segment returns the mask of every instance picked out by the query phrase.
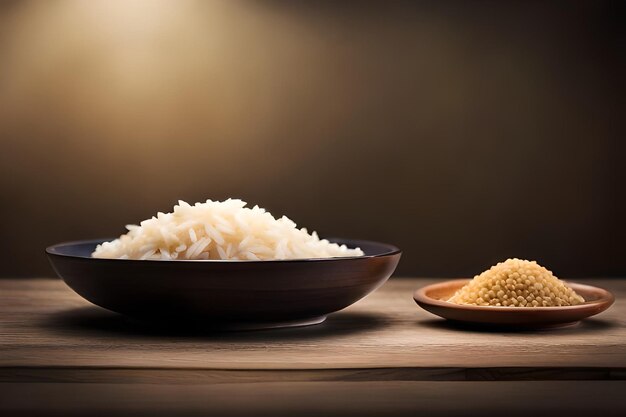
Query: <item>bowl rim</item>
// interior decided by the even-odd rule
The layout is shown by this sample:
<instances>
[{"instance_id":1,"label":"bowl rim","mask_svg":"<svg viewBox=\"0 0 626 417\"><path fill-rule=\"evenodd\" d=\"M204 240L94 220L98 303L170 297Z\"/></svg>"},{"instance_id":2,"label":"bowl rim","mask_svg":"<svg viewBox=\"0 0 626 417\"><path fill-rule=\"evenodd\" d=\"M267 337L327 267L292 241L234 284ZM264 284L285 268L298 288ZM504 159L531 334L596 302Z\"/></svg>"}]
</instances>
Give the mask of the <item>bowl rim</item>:
<instances>
[{"instance_id":1,"label":"bowl rim","mask_svg":"<svg viewBox=\"0 0 626 417\"><path fill-rule=\"evenodd\" d=\"M606 309L614 303L615 299L614 295L609 291L599 287L562 280L571 288L577 291L592 291L601 293L600 298L577 305L563 306L529 307L489 306L482 306L451 303L447 301L431 297L426 293L435 289L456 284L465 284L472 280L468 278L448 280L424 286L416 290L413 295L414 301L421 306L422 304L440 307L448 309L480 311L496 314L500 313L553 312L567 310L582 310L606 305Z\"/></svg>"},{"instance_id":2,"label":"bowl rim","mask_svg":"<svg viewBox=\"0 0 626 417\"><path fill-rule=\"evenodd\" d=\"M116 239L117 238L108 238L77 240L57 243L46 247L45 252L50 256L56 256L68 258L81 259L97 261L120 261L136 263L149 263L162 262L180 264L180 263L231 264L257 264L280 263L315 262L326 262L369 259L384 257L402 254L402 251L394 245L386 243L375 241L359 239L347 239L335 237L325 239L334 242L348 242L356 244L358 246L364 244L373 244L386 247L387 251L370 255L338 257L316 258L281 259L259 260L213 260L191 259L131 259L109 258L94 258L90 256L74 255L59 252L60 248L84 244L98 244Z\"/></svg>"}]
</instances>

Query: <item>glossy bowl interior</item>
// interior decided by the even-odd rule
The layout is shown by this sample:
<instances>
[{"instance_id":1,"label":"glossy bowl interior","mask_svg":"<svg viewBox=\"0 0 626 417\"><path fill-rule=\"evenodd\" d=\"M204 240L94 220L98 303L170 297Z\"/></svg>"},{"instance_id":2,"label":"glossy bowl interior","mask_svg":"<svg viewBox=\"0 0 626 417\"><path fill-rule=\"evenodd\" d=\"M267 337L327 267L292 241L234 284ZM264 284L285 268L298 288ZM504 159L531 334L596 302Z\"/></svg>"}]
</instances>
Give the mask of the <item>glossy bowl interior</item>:
<instances>
[{"instance_id":1,"label":"glossy bowl interior","mask_svg":"<svg viewBox=\"0 0 626 417\"><path fill-rule=\"evenodd\" d=\"M238 329L278 327L319 323L329 314L347 307L381 286L393 274L401 255L400 250L392 245L367 241L333 239L332 241L352 247L361 247L366 256L358 257L263 261L167 260L145 260L99 259L90 257L97 244L110 239L86 241L63 243L49 247L46 251L55 270L68 286L88 301L109 310L133 317L151 321L199 320L209 326Z\"/></svg>"},{"instance_id":2,"label":"glossy bowl interior","mask_svg":"<svg viewBox=\"0 0 626 417\"><path fill-rule=\"evenodd\" d=\"M585 299L585 303L573 306L549 307L506 307L463 305L451 303L446 301L458 290L470 281L469 279L459 279L432 284L419 289L414 294L414 299L419 306L434 314L447 319L460 322L502 326L525 327L556 327L571 324L604 311L614 302L614 296L609 292L601 288L586 285L567 282L567 284Z\"/></svg>"}]
</instances>

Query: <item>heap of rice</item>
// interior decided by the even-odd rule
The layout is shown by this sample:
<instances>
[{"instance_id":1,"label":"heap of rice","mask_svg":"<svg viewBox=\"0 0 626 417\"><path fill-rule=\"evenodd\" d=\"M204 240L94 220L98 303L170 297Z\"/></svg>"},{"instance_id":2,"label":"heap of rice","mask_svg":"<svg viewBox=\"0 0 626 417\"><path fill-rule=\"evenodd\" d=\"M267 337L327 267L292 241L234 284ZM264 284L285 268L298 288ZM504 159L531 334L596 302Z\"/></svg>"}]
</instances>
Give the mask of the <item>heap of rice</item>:
<instances>
[{"instance_id":1,"label":"heap of rice","mask_svg":"<svg viewBox=\"0 0 626 417\"><path fill-rule=\"evenodd\" d=\"M270 213L259 207L247 208L245 202L238 199L229 199L223 202L208 200L204 203L197 203L192 206L183 201L179 201L172 213L159 213L154 217L143 221L138 225L127 225L128 232L117 239L99 244L91 255L96 258L140 259L245 260L265 260L361 256L365 254L358 248L349 250L345 245L339 245L324 239L320 240L316 233L309 234L305 228L297 229L295 223L286 217L275 219Z\"/></svg>"},{"instance_id":2,"label":"heap of rice","mask_svg":"<svg viewBox=\"0 0 626 417\"><path fill-rule=\"evenodd\" d=\"M584 299L552 274L552 272L533 261L522 260L515 258L499 263L477 276L453 295L448 301L457 304L467 304L483 306L545 307L554 306L566 306L584 303Z\"/></svg>"}]
</instances>

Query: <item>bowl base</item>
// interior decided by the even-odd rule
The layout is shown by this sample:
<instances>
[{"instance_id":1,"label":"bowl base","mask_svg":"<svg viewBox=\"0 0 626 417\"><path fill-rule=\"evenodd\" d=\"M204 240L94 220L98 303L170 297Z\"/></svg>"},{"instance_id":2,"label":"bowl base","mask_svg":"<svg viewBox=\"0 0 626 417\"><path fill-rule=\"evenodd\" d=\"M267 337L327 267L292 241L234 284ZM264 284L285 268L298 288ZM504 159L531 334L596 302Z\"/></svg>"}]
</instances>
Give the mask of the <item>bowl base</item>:
<instances>
[{"instance_id":1,"label":"bowl base","mask_svg":"<svg viewBox=\"0 0 626 417\"><path fill-rule=\"evenodd\" d=\"M220 332L228 332L262 330L309 326L319 324L325 321L327 315L294 320L282 321L239 321L217 322L194 320L185 322L185 326L197 330L204 330ZM154 327L160 327L164 326L174 328L178 327L176 321L164 323L149 319L145 319L134 317L127 317L127 320L143 326Z\"/></svg>"},{"instance_id":2,"label":"bowl base","mask_svg":"<svg viewBox=\"0 0 626 417\"><path fill-rule=\"evenodd\" d=\"M211 326L217 330L228 331L243 331L256 330L273 329L309 326L319 324L326 320L326 316L321 316L310 318L297 320L281 321L255 322L238 322L218 324Z\"/></svg>"}]
</instances>

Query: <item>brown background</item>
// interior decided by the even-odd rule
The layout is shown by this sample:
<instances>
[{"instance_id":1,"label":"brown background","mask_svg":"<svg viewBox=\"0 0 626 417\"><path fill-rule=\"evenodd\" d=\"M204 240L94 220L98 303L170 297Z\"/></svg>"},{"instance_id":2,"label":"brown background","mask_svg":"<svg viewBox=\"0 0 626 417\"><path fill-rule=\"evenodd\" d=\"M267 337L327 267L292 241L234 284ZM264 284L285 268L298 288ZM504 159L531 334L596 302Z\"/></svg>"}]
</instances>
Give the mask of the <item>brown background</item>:
<instances>
[{"instance_id":1,"label":"brown background","mask_svg":"<svg viewBox=\"0 0 626 417\"><path fill-rule=\"evenodd\" d=\"M153 1L6 1L0 5L0 178L1 276L51 275L42 248L60 241L121 234L122 226L170 209L177 199L193 201L240 197L319 231L321 235L374 239L398 244L405 252L398 274L441 276L470 275L510 256L534 258L562 276L626 275L621 201L623 145L624 8L620 2L449 2L391 3L242 1L237 2Z\"/></svg>"}]
</instances>

